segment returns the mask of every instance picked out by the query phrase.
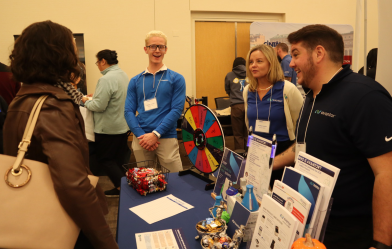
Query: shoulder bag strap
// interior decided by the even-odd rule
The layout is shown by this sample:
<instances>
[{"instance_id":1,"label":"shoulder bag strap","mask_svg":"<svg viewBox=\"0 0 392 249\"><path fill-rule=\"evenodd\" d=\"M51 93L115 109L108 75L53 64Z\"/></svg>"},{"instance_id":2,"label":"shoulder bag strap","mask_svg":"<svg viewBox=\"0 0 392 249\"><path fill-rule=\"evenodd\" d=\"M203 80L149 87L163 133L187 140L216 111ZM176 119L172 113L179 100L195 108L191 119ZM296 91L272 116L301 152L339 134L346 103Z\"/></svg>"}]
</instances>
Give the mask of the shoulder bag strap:
<instances>
[{"instance_id":1,"label":"shoulder bag strap","mask_svg":"<svg viewBox=\"0 0 392 249\"><path fill-rule=\"evenodd\" d=\"M13 170L18 173L21 165L25 155L31 142L31 138L40 112L42 106L48 95L43 95L36 101L33 107L26 125L22 140L19 144L18 148L19 148L17 156L13 166Z\"/></svg>"}]
</instances>

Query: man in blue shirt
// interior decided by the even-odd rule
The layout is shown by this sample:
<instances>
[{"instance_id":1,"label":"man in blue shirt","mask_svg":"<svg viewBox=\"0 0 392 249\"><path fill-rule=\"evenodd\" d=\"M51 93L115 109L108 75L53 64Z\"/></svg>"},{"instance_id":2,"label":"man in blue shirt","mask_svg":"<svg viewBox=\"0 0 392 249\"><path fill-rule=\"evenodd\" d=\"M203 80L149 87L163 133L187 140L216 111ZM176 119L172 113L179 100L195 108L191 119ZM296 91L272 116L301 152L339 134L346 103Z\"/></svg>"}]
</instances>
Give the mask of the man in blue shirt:
<instances>
[{"instance_id":1,"label":"man in blue shirt","mask_svg":"<svg viewBox=\"0 0 392 249\"><path fill-rule=\"evenodd\" d=\"M296 79L297 75L294 69L289 66L292 58L288 53L288 48L287 44L283 43L279 43L276 47L276 50L277 54L282 61L281 62L281 66L284 73L285 79L291 82L295 85L296 85Z\"/></svg>"},{"instance_id":2,"label":"man in blue shirt","mask_svg":"<svg viewBox=\"0 0 392 249\"><path fill-rule=\"evenodd\" d=\"M182 170L182 165L177 138L176 124L183 110L185 101L185 80L183 76L167 68L163 63L163 58L167 51L167 37L162 31L151 31L146 35L144 51L148 55L149 63L147 68L141 73L132 78L129 84L125 106L125 118L133 134L132 148L137 161L154 160L158 158L161 165L173 172L177 172Z\"/></svg>"}]
</instances>

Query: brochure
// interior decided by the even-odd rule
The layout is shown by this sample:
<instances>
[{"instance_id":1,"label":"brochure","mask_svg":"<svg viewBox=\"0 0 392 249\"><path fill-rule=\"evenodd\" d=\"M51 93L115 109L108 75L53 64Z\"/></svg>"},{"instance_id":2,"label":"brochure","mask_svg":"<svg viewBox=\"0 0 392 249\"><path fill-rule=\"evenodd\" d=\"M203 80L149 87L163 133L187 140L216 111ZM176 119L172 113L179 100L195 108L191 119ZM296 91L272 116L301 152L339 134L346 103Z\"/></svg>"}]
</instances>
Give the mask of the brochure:
<instances>
[{"instance_id":1,"label":"brochure","mask_svg":"<svg viewBox=\"0 0 392 249\"><path fill-rule=\"evenodd\" d=\"M225 148L218 174L214 189L213 191L217 196L221 194L222 190L222 186L224 185L225 181L227 177L231 182L236 183L237 179L237 177L240 171L240 167L243 159L243 157L227 148Z\"/></svg>"},{"instance_id":2,"label":"brochure","mask_svg":"<svg viewBox=\"0 0 392 249\"><path fill-rule=\"evenodd\" d=\"M295 190L278 180L275 180L272 192L272 198L287 209L291 213L297 218L299 222L297 232L296 230L295 241L299 238L304 237L304 232L306 223L309 213L311 207L311 203L303 196Z\"/></svg>"},{"instance_id":3,"label":"brochure","mask_svg":"<svg viewBox=\"0 0 392 249\"><path fill-rule=\"evenodd\" d=\"M169 229L167 230L156 231L152 232L138 233L135 234L136 239L137 249L165 248L170 249L190 249L188 244L183 233L182 229Z\"/></svg>"},{"instance_id":4,"label":"brochure","mask_svg":"<svg viewBox=\"0 0 392 249\"><path fill-rule=\"evenodd\" d=\"M316 221L318 220L318 216L317 216L320 205L322 201L324 189L324 185L320 184L317 180L302 172L297 169L289 167L286 167L283 174L282 181L284 183L293 189L298 192L303 196L311 203L311 207L309 213L305 228L305 233L308 233L314 238L316 227Z\"/></svg>"},{"instance_id":5,"label":"brochure","mask_svg":"<svg viewBox=\"0 0 392 249\"><path fill-rule=\"evenodd\" d=\"M288 210L277 202L267 195L263 195L263 200L261 206L259 210L259 214L257 219L255 229L251 241L250 249L272 248L275 249L287 249L291 248L299 222Z\"/></svg>"},{"instance_id":6,"label":"brochure","mask_svg":"<svg viewBox=\"0 0 392 249\"><path fill-rule=\"evenodd\" d=\"M271 141L256 135L252 135L250 138L250 144L248 154L246 161L245 171L244 176L247 181L247 184L253 185L256 198L261 202L263 195L268 193L269 184L272 172L271 157L272 142Z\"/></svg>"},{"instance_id":7,"label":"brochure","mask_svg":"<svg viewBox=\"0 0 392 249\"><path fill-rule=\"evenodd\" d=\"M319 213L320 212L315 235L314 238L319 239L324 222L328 207L332 194L334 188L339 174L340 173L340 169L334 166L316 158L304 152L300 152L299 154L294 168L302 172L307 174L325 186L323 197L323 202L319 209Z\"/></svg>"},{"instance_id":8,"label":"brochure","mask_svg":"<svg viewBox=\"0 0 392 249\"><path fill-rule=\"evenodd\" d=\"M246 242L251 240L254 230L259 212L260 211L256 211L252 212L250 211L246 208L239 202L235 202L235 203L232 214L230 218L230 222L228 223L227 234L228 236L233 237L234 234L236 229L240 228L240 224L245 226L245 235L242 242Z\"/></svg>"}]
</instances>

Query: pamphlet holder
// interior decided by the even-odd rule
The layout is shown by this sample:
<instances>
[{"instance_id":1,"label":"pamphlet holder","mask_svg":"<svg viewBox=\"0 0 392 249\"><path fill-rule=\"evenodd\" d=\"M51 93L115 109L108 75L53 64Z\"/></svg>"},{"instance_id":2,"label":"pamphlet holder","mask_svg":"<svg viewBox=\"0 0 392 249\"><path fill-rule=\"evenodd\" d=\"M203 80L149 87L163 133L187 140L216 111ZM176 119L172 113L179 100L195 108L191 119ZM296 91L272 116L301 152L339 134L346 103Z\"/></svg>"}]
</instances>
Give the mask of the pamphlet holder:
<instances>
[{"instance_id":1,"label":"pamphlet holder","mask_svg":"<svg viewBox=\"0 0 392 249\"><path fill-rule=\"evenodd\" d=\"M327 211L322 228L322 229L320 233L319 241L323 243L325 235L326 229L328 222L332 206L333 202L333 198L331 196L329 203Z\"/></svg>"}]
</instances>

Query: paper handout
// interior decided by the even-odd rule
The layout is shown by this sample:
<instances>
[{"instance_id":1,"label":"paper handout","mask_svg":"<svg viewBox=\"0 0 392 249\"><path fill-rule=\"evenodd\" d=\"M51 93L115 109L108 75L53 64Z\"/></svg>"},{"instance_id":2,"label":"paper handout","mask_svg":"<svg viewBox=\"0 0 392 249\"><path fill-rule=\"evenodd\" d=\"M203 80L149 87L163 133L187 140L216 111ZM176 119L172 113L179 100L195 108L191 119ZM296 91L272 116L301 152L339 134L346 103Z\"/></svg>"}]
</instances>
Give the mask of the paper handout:
<instances>
[{"instance_id":1,"label":"paper handout","mask_svg":"<svg viewBox=\"0 0 392 249\"><path fill-rule=\"evenodd\" d=\"M172 195L168 195L158 199L130 208L130 211L134 212L137 215L148 223L151 224L167 218L188 210L194 208L193 206L179 199ZM157 207L160 210L157 213Z\"/></svg>"}]
</instances>

